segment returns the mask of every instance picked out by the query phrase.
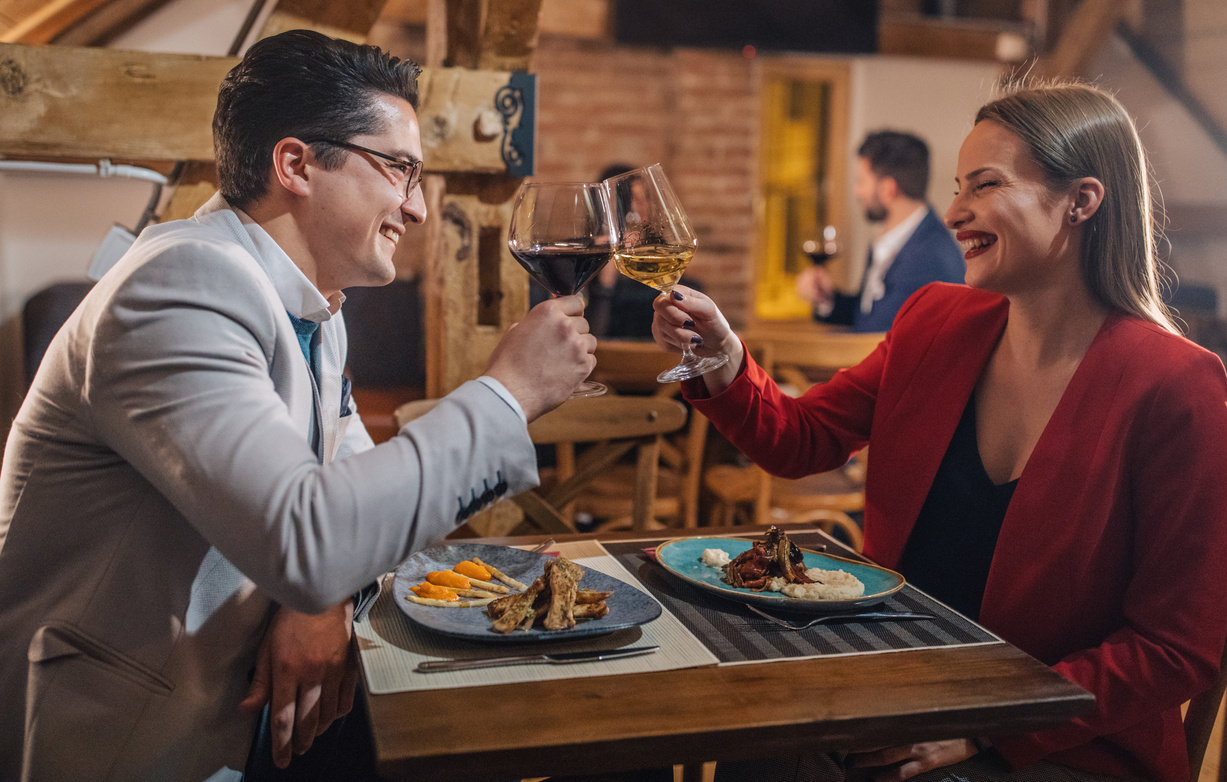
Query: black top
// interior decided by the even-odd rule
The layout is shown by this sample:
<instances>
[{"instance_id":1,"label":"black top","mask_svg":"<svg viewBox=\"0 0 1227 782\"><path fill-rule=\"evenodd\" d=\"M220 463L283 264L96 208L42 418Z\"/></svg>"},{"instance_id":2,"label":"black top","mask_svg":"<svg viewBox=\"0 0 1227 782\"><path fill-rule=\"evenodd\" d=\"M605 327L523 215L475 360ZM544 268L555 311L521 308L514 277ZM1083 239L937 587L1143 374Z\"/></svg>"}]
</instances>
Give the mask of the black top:
<instances>
[{"instance_id":1,"label":"black top","mask_svg":"<svg viewBox=\"0 0 1227 782\"><path fill-rule=\"evenodd\" d=\"M999 485L992 483L983 466L976 438L975 395L967 404L901 557L899 571L914 585L972 619L977 619L998 535L1018 480Z\"/></svg>"}]
</instances>

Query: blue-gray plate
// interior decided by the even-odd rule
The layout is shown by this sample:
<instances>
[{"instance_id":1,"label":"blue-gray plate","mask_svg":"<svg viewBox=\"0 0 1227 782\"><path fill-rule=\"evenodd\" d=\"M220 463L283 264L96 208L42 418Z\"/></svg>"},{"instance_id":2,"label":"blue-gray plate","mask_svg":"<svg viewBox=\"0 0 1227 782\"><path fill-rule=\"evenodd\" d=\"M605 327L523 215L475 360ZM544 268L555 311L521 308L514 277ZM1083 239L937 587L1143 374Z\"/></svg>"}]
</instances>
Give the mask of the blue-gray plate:
<instances>
[{"instance_id":1,"label":"blue-gray plate","mask_svg":"<svg viewBox=\"0 0 1227 782\"><path fill-rule=\"evenodd\" d=\"M725 550L731 559L750 548L754 540L711 537L692 537L667 541L656 548L656 560L669 572L698 588L723 598L774 610L804 613L832 613L854 611L880 603L904 586L905 580L900 574L879 566L802 549L805 567L847 571L865 583L865 593L862 597L847 599L798 599L774 592L757 592L749 589L733 587L722 580L722 571L703 564L701 559L704 549L712 548Z\"/></svg>"},{"instance_id":2,"label":"blue-gray plate","mask_svg":"<svg viewBox=\"0 0 1227 782\"><path fill-rule=\"evenodd\" d=\"M482 607L460 608L425 606L405 600L410 588L421 583L429 572L450 569L460 562L477 557L511 577L527 585L541 575L550 556L501 546L457 543L435 546L416 553L399 566L395 574L393 593L397 604L409 619L418 625L440 633L469 640L500 643L527 643L571 640L600 635L644 624L658 617L663 609L655 599L633 586L587 567L580 588L614 592L606 601L610 611L604 618L592 620L579 620L572 629L551 631L536 626L527 631L517 630L507 635L494 630Z\"/></svg>"}]
</instances>

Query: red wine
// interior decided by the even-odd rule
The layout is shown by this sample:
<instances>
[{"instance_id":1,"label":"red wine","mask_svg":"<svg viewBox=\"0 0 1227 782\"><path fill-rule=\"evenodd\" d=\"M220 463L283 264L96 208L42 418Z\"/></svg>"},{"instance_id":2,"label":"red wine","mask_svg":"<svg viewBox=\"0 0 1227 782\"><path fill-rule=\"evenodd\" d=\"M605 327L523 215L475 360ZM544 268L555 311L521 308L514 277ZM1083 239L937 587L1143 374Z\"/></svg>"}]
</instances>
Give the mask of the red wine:
<instances>
[{"instance_id":1,"label":"red wine","mask_svg":"<svg viewBox=\"0 0 1227 782\"><path fill-rule=\"evenodd\" d=\"M549 291L557 295L570 295L579 292L584 286L613 256L612 247L585 248L562 246L535 246L526 250L512 250L513 254L526 271Z\"/></svg>"}]
</instances>

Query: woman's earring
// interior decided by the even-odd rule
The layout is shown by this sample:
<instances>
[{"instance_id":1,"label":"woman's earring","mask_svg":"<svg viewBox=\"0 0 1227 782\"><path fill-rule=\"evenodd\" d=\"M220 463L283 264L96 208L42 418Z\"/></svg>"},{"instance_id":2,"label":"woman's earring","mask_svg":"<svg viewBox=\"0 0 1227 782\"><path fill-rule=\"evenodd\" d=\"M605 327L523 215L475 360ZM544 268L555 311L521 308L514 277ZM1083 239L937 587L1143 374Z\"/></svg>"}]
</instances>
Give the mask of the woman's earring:
<instances>
[{"instance_id":1,"label":"woman's earring","mask_svg":"<svg viewBox=\"0 0 1227 782\"><path fill-rule=\"evenodd\" d=\"M1073 224L1077 222L1077 216L1075 212L1071 212L1070 216L1070 220L1071 224Z\"/></svg>"}]
</instances>

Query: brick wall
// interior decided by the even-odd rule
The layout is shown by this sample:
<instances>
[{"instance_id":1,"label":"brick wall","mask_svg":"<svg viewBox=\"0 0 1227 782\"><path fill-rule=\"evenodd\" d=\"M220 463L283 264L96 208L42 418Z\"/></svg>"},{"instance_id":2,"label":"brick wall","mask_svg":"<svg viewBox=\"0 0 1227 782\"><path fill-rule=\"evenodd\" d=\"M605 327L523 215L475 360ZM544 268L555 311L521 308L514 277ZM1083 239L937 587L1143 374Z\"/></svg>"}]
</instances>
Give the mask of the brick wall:
<instances>
[{"instance_id":1,"label":"brick wall","mask_svg":"<svg viewBox=\"0 0 1227 782\"><path fill-rule=\"evenodd\" d=\"M759 75L756 65L736 52L615 47L608 43L543 36L533 63L539 85L537 173L542 180L571 181L594 179L609 163L622 162L634 165L661 163L679 195L699 238L699 248L689 274L700 280L735 326L744 323L751 306L755 234L753 207L758 186L757 153L759 138Z\"/></svg>"}]
</instances>

